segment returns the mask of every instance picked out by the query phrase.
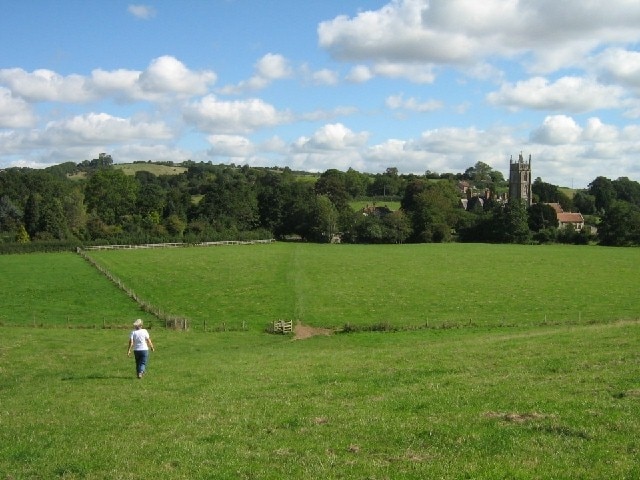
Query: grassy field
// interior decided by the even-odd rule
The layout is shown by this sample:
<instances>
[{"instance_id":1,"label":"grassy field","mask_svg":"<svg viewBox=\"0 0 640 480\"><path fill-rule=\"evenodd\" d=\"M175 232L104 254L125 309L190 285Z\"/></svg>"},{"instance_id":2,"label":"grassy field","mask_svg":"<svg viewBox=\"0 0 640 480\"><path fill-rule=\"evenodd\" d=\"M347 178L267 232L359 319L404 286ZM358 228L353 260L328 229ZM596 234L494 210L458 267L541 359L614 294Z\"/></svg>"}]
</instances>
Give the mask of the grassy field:
<instances>
[{"instance_id":1,"label":"grassy field","mask_svg":"<svg viewBox=\"0 0 640 480\"><path fill-rule=\"evenodd\" d=\"M123 164L114 164L113 167L121 170L128 175L134 175L139 171L147 171L157 176L164 175L176 175L184 173L188 170L186 167L164 165L152 163L127 163Z\"/></svg>"},{"instance_id":2,"label":"grassy field","mask_svg":"<svg viewBox=\"0 0 640 480\"><path fill-rule=\"evenodd\" d=\"M140 317L146 320L152 320L150 316L141 311L136 303L125 296L110 282L78 255L70 253L38 253L25 255L0 255L0 289L2 296L0 303L0 325L76 326L91 327L118 326L129 325L133 319Z\"/></svg>"},{"instance_id":3,"label":"grassy field","mask_svg":"<svg viewBox=\"0 0 640 480\"><path fill-rule=\"evenodd\" d=\"M198 479L368 478L373 479L473 479L532 478L631 479L640 477L640 383L638 373L640 346L637 321L606 324L525 328L466 329L344 335L293 341L286 337L246 332L208 333L151 330L156 347L145 379L135 380L133 361L125 356L127 332L107 329L83 330L1 327L0 370L0 478L131 479L143 478Z\"/></svg>"},{"instance_id":4,"label":"grassy field","mask_svg":"<svg viewBox=\"0 0 640 480\"><path fill-rule=\"evenodd\" d=\"M465 325L511 325L557 323L581 323L638 318L640 310L637 282L640 250L595 247L458 244L379 246L293 244L277 243L271 245L129 251L90 252L93 257L115 274L144 299L168 312L189 317L194 328L204 325L237 327L244 323L250 328L261 330L271 322L279 319L294 320L318 327L341 328L347 324L357 327L388 325L395 327L447 327Z\"/></svg>"},{"instance_id":5,"label":"grassy field","mask_svg":"<svg viewBox=\"0 0 640 480\"><path fill-rule=\"evenodd\" d=\"M269 245L101 252L91 253L142 297L194 320L187 332L162 329L109 281L75 254L0 255L0 478L123 479L257 479L310 478L427 479L640 478L640 347L637 284L639 250L594 247L461 245L348 246L273 243ZM368 326L383 322L406 330L311 337L305 340L263 333L265 326L277 318L291 318L317 327ZM137 316L145 319L157 348L144 379L136 380L133 359L125 357L129 326ZM216 331L223 322L231 331ZM244 320L247 329L233 329Z\"/></svg>"},{"instance_id":6,"label":"grassy field","mask_svg":"<svg viewBox=\"0 0 640 480\"><path fill-rule=\"evenodd\" d=\"M391 211L399 210L401 205L401 201L380 201L364 200L359 201L354 201L350 203L351 208L355 211L360 211L366 207L374 205L380 207L384 206L388 207Z\"/></svg>"},{"instance_id":7,"label":"grassy field","mask_svg":"<svg viewBox=\"0 0 640 480\"><path fill-rule=\"evenodd\" d=\"M435 245L324 245L293 243L198 248L102 251L89 253L143 299L165 313L185 317L194 329L247 329L262 331L275 320L292 320L327 328L431 328L498 325L531 325L585 323L639 318L640 306L637 285L640 250L597 247L439 244ZM132 316L151 319L78 256L70 253L0 256L0 286L4 296L0 306L0 325L54 324L89 325L128 325Z\"/></svg>"}]
</instances>

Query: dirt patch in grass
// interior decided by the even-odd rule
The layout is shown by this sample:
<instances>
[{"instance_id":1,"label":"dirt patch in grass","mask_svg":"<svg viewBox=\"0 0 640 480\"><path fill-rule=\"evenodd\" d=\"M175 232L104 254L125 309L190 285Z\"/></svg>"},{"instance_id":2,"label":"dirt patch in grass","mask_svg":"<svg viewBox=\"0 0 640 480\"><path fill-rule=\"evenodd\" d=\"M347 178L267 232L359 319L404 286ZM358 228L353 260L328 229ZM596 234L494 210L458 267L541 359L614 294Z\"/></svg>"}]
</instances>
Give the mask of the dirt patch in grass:
<instances>
[{"instance_id":1,"label":"dirt patch in grass","mask_svg":"<svg viewBox=\"0 0 640 480\"><path fill-rule=\"evenodd\" d=\"M299 340L309 338L314 336L321 335L328 336L334 333L332 329L311 327L311 326L304 325L298 322L294 327L294 339Z\"/></svg>"}]
</instances>

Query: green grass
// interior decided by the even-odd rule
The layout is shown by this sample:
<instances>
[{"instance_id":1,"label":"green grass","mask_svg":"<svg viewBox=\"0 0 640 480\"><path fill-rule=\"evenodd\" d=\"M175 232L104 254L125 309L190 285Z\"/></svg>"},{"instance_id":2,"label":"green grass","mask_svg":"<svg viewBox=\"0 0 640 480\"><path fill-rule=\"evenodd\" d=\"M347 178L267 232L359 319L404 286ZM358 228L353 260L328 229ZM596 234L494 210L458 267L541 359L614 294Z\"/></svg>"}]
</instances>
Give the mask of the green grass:
<instances>
[{"instance_id":1,"label":"green grass","mask_svg":"<svg viewBox=\"0 0 640 480\"><path fill-rule=\"evenodd\" d=\"M114 164L113 168L122 170L126 175L134 175L139 171L147 171L157 176L164 175L176 175L184 173L188 170L186 167L164 165L152 163L132 163L128 164Z\"/></svg>"},{"instance_id":2,"label":"green grass","mask_svg":"<svg viewBox=\"0 0 640 480\"><path fill-rule=\"evenodd\" d=\"M193 479L372 478L478 478L638 478L640 446L640 392L637 372L640 359L637 321L592 325L416 331L389 334L365 333L292 341L286 337L247 332L209 334L152 329L152 336L158 350L151 357L148 374L142 381L134 378L133 361L125 356L127 332L114 330L82 330L0 327L0 392L0 478L130 479L141 478Z\"/></svg>"},{"instance_id":3,"label":"green grass","mask_svg":"<svg viewBox=\"0 0 640 480\"><path fill-rule=\"evenodd\" d=\"M92 256L120 278L144 299L169 313L188 317L195 329L204 326L237 328L244 323L249 328L261 330L272 321L280 319L298 320L317 327L340 328L348 324L355 327L386 325L397 328L474 326L479 325L538 325L548 323L582 323L639 318L640 302L636 288L640 250L596 247L456 244L380 246L292 244L277 243L273 245L91 252Z\"/></svg>"},{"instance_id":4,"label":"green grass","mask_svg":"<svg viewBox=\"0 0 640 480\"><path fill-rule=\"evenodd\" d=\"M639 250L594 247L463 245L354 246L278 244L268 245L102 252L91 253L145 299L194 319L190 332L161 329L128 298L76 254L0 255L0 478L122 479L153 478L180 479L387 478L420 479L639 478L640 432L640 344L636 279ZM316 326L371 325L382 321L402 328L423 327L390 333L370 332L317 337L295 341L289 336L262 334L265 325L278 318L297 319ZM152 354L146 378L137 381L132 360L125 355L129 330L99 326L129 326L135 317L145 318L158 351ZM247 323L247 330L202 333L202 321L210 325Z\"/></svg>"},{"instance_id":5,"label":"green grass","mask_svg":"<svg viewBox=\"0 0 640 480\"><path fill-rule=\"evenodd\" d=\"M150 316L141 311L138 305L126 296L78 255L70 253L35 253L24 255L0 255L0 289L2 296L0 303L0 325L62 325L92 327L128 325L137 317L150 320Z\"/></svg>"},{"instance_id":6,"label":"green grass","mask_svg":"<svg viewBox=\"0 0 640 480\"><path fill-rule=\"evenodd\" d=\"M393 211L399 210L401 205L401 201L380 201L362 200L360 201L354 201L350 203L351 208L355 211L359 211L368 206L375 205L379 207L386 206Z\"/></svg>"}]
</instances>

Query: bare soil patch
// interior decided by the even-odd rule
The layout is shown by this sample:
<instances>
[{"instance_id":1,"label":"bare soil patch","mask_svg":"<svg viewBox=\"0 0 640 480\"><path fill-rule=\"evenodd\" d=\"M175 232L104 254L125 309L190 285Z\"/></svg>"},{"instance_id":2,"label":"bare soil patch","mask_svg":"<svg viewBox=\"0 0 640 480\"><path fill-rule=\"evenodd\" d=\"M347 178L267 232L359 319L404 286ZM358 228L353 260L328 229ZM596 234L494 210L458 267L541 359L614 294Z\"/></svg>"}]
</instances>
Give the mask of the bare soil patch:
<instances>
[{"instance_id":1,"label":"bare soil patch","mask_svg":"<svg viewBox=\"0 0 640 480\"><path fill-rule=\"evenodd\" d=\"M311 326L304 325L298 322L294 327L294 339L299 340L309 338L314 336L321 335L328 336L333 334L333 329L311 327Z\"/></svg>"}]
</instances>

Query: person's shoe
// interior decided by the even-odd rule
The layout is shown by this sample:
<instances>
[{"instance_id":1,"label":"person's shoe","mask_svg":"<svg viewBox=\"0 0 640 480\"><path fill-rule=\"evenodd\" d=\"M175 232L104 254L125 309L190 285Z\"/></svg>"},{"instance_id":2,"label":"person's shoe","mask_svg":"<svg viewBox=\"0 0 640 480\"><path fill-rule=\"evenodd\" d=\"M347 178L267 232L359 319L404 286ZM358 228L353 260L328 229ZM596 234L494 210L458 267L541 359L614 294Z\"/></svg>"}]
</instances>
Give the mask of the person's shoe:
<instances>
[{"instance_id":1,"label":"person's shoe","mask_svg":"<svg viewBox=\"0 0 640 480\"><path fill-rule=\"evenodd\" d=\"M137 378L140 379L141 379L143 375L142 373L138 373Z\"/></svg>"}]
</instances>

